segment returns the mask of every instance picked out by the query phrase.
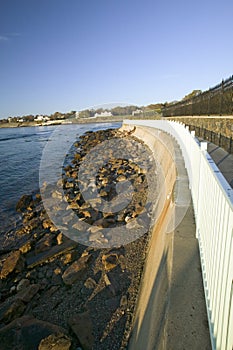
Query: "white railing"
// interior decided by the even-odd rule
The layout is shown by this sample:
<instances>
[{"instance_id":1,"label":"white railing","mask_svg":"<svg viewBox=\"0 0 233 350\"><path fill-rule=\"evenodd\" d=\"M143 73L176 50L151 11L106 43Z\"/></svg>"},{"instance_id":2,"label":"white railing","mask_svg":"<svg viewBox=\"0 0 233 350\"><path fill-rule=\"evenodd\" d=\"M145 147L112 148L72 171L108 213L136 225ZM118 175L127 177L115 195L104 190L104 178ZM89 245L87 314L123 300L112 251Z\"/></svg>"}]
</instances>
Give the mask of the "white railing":
<instances>
[{"instance_id":1,"label":"white railing","mask_svg":"<svg viewBox=\"0 0 233 350\"><path fill-rule=\"evenodd\" d=\"M212 349L217 350L233 350L233 191L207 152L207 143L203 143L199 144L195 138L194 133L190 133L187 127L180 123L162 120L157 121L145 120L125 120L123 124L129 124L152 127L163 130L173 136L180 145L189 177L189 185L191 190L196 222L196 233L199 243L200 254L209 326Z\"/></svg>"}]
</instances>

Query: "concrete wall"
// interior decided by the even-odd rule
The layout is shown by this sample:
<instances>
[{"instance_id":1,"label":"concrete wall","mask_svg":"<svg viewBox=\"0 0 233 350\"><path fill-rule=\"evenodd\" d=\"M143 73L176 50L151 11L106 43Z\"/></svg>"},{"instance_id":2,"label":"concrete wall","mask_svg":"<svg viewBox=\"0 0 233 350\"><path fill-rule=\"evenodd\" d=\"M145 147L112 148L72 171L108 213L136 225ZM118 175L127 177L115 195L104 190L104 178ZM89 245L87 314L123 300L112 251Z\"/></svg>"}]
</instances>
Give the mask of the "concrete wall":
<instances>
[{"instance_id":1,"label":"concrete wall","mask_svg":"<svg viewBox=\"0 0 233 350\"><path fill-rule=\"evenodd\" d=\"M183 166L176 166L177 155L180 151L178 146L172 138L165 133L153 128L137 126L133 134L147 144L152 151L157 163L162 167L165 185L160 198L160 208L156 211L157 219L155 224L151 231L151 236L144 268L139 295L134 315L133 328L129 344L129 350L180 349L188 349L201 348L210 349L210 344L207 318L205 308L204 292L202 286L202 281L198 245L195 236L195 226L193 215L192 204L188 207L182 223L175 228L171 225L175 222L176 210L174 202L177 176L188 177ZM190 300L198 298L198 305L194 311ZM183 187L183 191L189 191L188 182ZM123 125L127 129L132 129L132 126Z\"/></svg>"}]
</instances>

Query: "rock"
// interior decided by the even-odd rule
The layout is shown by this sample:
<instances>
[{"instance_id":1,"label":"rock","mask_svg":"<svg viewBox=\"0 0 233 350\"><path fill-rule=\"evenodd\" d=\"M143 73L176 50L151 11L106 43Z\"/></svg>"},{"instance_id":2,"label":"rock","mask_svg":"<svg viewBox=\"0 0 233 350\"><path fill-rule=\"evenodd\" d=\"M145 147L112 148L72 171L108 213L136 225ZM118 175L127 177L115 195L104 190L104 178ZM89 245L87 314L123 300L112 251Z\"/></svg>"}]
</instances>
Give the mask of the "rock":
<instances>
[{"instance_id":1,"label":"rock","mask_svg":"<svg viewBox=\"0 0 233 350\"><path fill-rule=\"evenodd\" d=\"M120 307L124 310L125 310L128 304L128 300L126 295L123 295L121 298L120 303Z\"/></svg>"},{"instance_id":2,"label":"rock","mask_svg":"<svg viewBox=\"0 0 233 350\"><path fill-rule=\"evenodd\" d=\"M119 182L126 181L127 179L125 175L119 175L116 180Z\"/></svg>"},{"instance_id":3,"label":"rock","mask_svg":"<svg viewBox=\"0 0 233 350\"><path fill-rule=\"evenodd\" d=\"M3 264L2 269L0 275L0 279L6 278L11 272L15 271L17 272L22 271L22 270L24 266L24 260L19 250L15 250L17 251L12 251Z\"/></svg>"},{"instance_id":4,"label":"rock","mask_svg":"<svg viewBox=\"0 0 233 350\"><path fill-rule=\"evenodd\" d=\"M33 284L28 287L29 288L24 289L16 294L16 298L26 303L30 302L33 297L37 294L40 288L40 285L38 284Z\"/></svg>"},{"instance_id":5,"label":"rock","mask_svg":"<svg viewBox=\"0 0 233 350\"><path fill-rule=\"evenodd\" d=\"M67 210L73 209L77 209L77 211L80 207L78 203L74 201L73 201L67 206Z\"/></svg>"},{"instance_id":6,"label":"rock","mask_svg":"<svg viewBox=\"0 0 233 350\"><path fill-rule=\"evenodd\" d=\"M116 254L106 254L105 256L105 253L102 257L102 262L105 270L108 271L116 267L118 263L118 255Z\"/></svg>"},{"instance_id":7,"label":"rock","mask_svg":"<svg viewBox=\"0 0 233 350\"><path fill-rule=\"evenodd\" d=\"M47 250L51 248L53 241L54 237L50 234L48 234L50 233L46 234L36 243L35 248L35 253L38 254Z\"/></svg>"},{"instance_id":8,"label":"rock","mask_svg":"<svg viewBox=\"0 0 233 350\"><path fill-rule=\"evenodd\" d=\"M74 183L72 182L66 182L65 185L66 190L67 189L72 188L74 187Z\"/></svg>"},{"instance_id":9,"label":"rock","mask_svg":"<svg viewBox=\"0 0 233 350\"><path fill-rule=\"evenodd\" d=\"M86 210L81 213L83 214L85 218L91 218L91 213L88 211Z\"/></svg>"},{"instance_id":10,"label":"rock","mask_svg":"<svg viewBox=\"0 0 233 350\"><path fill-rule=\"evenodd\" d=\"M90 278L89 278L85 281L84 286L88 289L94 289L96 286L96 281L94 279Z\"/></svg>"},{"instance_id":11,"label":"rock","mask_svg":"<svg viewBox=\"0 0 233 350\"><path fill-rule=\"evenodd\" d=\"M120 299L119 296L114 297L109 299L109 298L105 300L105 305L109 311L110 309L112 313L113 312L118 308L120 303Z\"/></svg>"},{"instance_id":12,"label":"rock","mask_svg":"<svg viewBox=\"0 0 233 350\"><path fill-rule=\"evenodd\" d=\"M110 286L111 284L111 283L107 275L108 274L104 274L103 279L104 277L104 281L106 286Z\"/></svg>"},{"instance_id":13,"label":"rock","mask_svg":"<svg viewBox=\"0 0 233 350\"><path fill-rule=\"evenodd\" d=\"M52 334L42 340L41 341L39 345L38 350L69 350L71 346L71 340L65 335L61 333L57 334Z\"/></svg>"},{"instance_id":14,"label":"rock","mask_svg":"<svg viewBox=\"0 0 233 350\"><path fill-rule=\"evenodd\" d=\"M42 225L44 229L48 229L52 232L56 232L58 230L56 226L52 223L50 219L45 219L42 223Z\"/></svg>"},{"instance_id":15,"label":"rock","mask_svg":"<svg viewBox=\"0 0 233 350\"><path fill-rule=\"evenodd\" d=\"M47 337L52 334L66 334L66 332L63 328L53 324L44 321L40 321L30 316L23 316L16 319L6 326L0 329L0 340L1 338L0 346L0 350L11 350L15 349L20 350L38 350L39 345L41 341Z\"/></svg>"},{"instance_id":16,"label":"rock","mask_svg":"<svg viewBox=\"0 0 233 350\"><path fill-rule=\"evenodd\" d=\"M22 300L17 299L13 299L13 301L11 300L7 300L1 305L0 310L0 322L2 321L6 323L8 323L22 315L26 307ZM1 340L1 335L0 338Z\"/></svg>"},{"instance_id":17,"label":"rock","mask_svg":"<svg viewBox=\"0 0 233 350\"><path fill-rule=\"evenodd\" d=\"M89 262L91 256L89 255L85 255L87 256L83 256L78 260L76 261L66 269L62 276L63 282L67 285L71 285L79 279L81 279L84 273L85 273L88 266L88 262Z\"/></svg>"},{"instance_id":18,"label":"rock","mask_svg":"<svg viewBox=\"0 0 233 350\"><path fill-rule=\"evenodd\" d=\"M98 227L106 228L110 226L110 223L105 219L102 218L96 221L95 222L95 226L100 226Z\"/></svg>"},{"instance_id":19,"label":"rock","mask_svg":"<svg viewBox=\"0 0 233 350\"><path fill-rule=\"evenodd\" d=\"M74 250L70 252L65 254L61 257L61 261L62 261L64 265L66 265L72 262L78 258L79 254L77 250Z\"/></svg>"},{"instance_id":20,"label":"rock","mask_svg":"<svg viewBox=\"0 0 233 350\"><path fill-rule=\"evenodd\" d=\"M25 254L30 251L32 247L32 243L34 240L35 239L31 239L31 238L19 248L19 251L23 254Z\"/></svg>"},{"instance_id":21,"label":"rock","mask_svg":"<svg viewBox=\"0 0 233 350\"><path fill-rule=\"evenodd\" d=\"M60 192L56 190L56 192L55 190L52 194L52 198L56 198L57 199L62 200L63 197L61 192Z\"/></svg>"},{"instance_id":22,"label":"rock","mask_svg":"<svg viewBox=\"0 0 233 350\"><path fill-rule=\"evenodd\" d=\"M81 160L82 156L78 153L75 153L74 157L76 161L77 159L77 161Z\"/></svg>"},{"instance_id":23,"label":"rock","mask_svg":"<svg viewBox=\"0 0 233 350\"><path fill-rule=\"evenodd\" d=\"M110 284L108 285L109 289L113 296L119 295L121 293L125 290L126 286L122 281L124 281L123 275L122 274L124 273L120 273L120 271L111 270L106 274L107 278L108 279Z\"/></svg>"},{"instance_id":24,"label":"rock","mask_svg":"<svg viewBox=\"0 0 233 350\"><path fill-rule=\"evenodd\" d=\"M32 195L23 195L18 202L16 206L16 210L19 212L23 212L27 210L28 206L29 207L33 200Z\"/></svg>"},{"instance_id":25,"label":"rock","mask_svg":"<svg viewBox=\"0 0 233 350\"><path fill-rule=\"evenodd\" d=\"M56 238L58 246L59 245L63 243L63 234L60 232L57 236Z\"/></svg>"},{"instance_id":26,"label":"rock","mask_svg":"<svg viewBox=\"0 0 233 350\"><path fill-rule=\"evenodd\" d=\"M104 236L102 232L98 230L99 231L94 232L96 233L91 233L89 236L89 241L91 242L100 241L103 237L104 239Z\"/></svg>"},{"instance_id":27,"label":"rock","mask_svg":"<svg viewBox=\"0 0 233 350\"><path fill-rule=\"evenodd\" d=\"M16 289L18 290L16 291L20 291L26 288L30 285L30 281L27 279L22 279L18 284Z\"/></svg>"},{"instance_id":28,"label":"rock","mask_svg":"<svg viewBox=\"0 0 233 350\"><path fill-rule=\"evenodd\" d=\"M99 193L101 197L104 197L108 195L107 191L106 191L103 189L101 189Z\"/></svg>"},{"instance_id":29,"label":"rock","mask_svg":"<svg viewBox=\"0 0 233 350\"><path fill-rule=\"evenodd\" d=\"M86 312L78 314L77 315L69 319L69 324L73 332L74 332L78 339L80 343L83 350L91 350L93 347L94 341L92 323L89 313L90 312Z\"/></svg>"},{"instance_id":30,"label":"rock","mask_svg":"<svg viewBox=\"0 0 233 350\"><path fill-rule=\"evenodd\" d=\"M49 259L54 258L62 254L67 253L67 251L68 251L74 248L78 245L78 243L71 240L69 240L59 245L53 246L52 248L47 251L46 251L34 256L28 257L26 260L28 267L28 268L32 268L36 266L46 262Z\"/></svg>"}]
</instances>

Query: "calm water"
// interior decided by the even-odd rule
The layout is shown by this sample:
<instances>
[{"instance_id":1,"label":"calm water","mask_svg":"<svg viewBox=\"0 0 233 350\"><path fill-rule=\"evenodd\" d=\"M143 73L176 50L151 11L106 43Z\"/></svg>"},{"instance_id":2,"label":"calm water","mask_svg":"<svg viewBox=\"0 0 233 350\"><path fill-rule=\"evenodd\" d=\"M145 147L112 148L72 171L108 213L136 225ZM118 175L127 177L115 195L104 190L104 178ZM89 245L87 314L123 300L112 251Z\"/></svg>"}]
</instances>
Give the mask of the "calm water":
<instances>
[{"instance_id":1,"label":"calm water","mask_svg":"<svg viewBox=\"0 0 233 350\"><path fill-rule=\"evenodd\" d=\"M40 162L43 150L47 142L54 142L52 141L48 141L55 129L54 125L43 127L9 128L0 129L0 232L3 232L8 229L11 225L17 221L19 217L15 211L15 207L18 201L23 194L29 194L39 190L39 172ZM79 125L64 125L59 127L61 132L66 135L77 130L77 136L89 130L96 130L120 127L120 123L103 123L99 124ZM51 168L56 164L50 163Z\"/></svg>"}]
</instances>

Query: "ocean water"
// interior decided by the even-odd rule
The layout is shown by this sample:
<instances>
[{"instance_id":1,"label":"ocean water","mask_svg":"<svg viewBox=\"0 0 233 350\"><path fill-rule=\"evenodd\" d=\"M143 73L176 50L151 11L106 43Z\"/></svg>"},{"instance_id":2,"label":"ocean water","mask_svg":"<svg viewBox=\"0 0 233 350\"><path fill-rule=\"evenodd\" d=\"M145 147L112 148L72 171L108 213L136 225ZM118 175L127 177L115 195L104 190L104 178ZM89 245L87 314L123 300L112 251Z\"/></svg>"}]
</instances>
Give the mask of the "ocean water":
<instances>
[{"instance_id":1,"label":"ocean water","mask_svg":"<svg viewBox=\"0 0 233 350\"><path fill-rule=\"evenodd\" d=\"M44 126L42 127L4 128L0 129L0 233L3 233L18 221L20 217L15 210L16 205L21 196L25 194L30 194L39 190L39 174L40 164L43 152L48 142L53 142L53 134L58 127L52 126ZM59 132L67 137L75 132L78 136L90 130L94 131L102 129L117 128L121 126L121 123L98 123L96 124L72 124L59 126ZM56 166L56 155L53 162L53 157L50 157L50 167Z\"/></svg>"}]
</instances>

